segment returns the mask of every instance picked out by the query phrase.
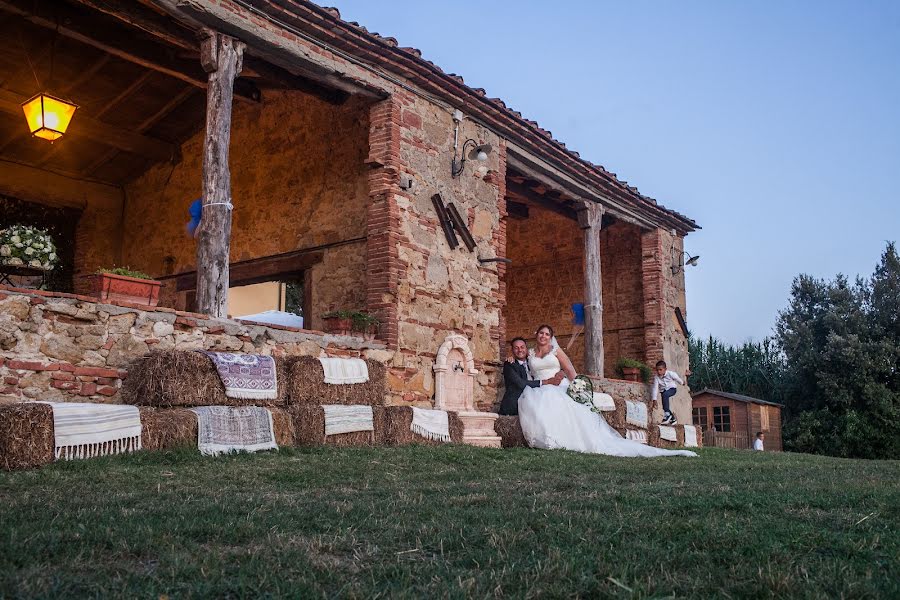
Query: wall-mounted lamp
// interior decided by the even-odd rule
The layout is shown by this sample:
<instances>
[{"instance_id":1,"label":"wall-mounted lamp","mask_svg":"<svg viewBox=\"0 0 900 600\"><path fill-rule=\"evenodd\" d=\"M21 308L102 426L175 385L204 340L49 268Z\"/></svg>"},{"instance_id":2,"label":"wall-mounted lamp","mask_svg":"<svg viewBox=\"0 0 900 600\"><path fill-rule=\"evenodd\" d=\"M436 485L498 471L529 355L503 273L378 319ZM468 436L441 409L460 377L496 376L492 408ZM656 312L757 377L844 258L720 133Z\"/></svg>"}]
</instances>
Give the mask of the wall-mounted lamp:
<instances>
[{"instance_id":1,"label":"wall-mounted lamp","mask_svg":"<svg viewBox=\"0 0 900 600\"><path fill-rule=\"evenodd\" d=\"M683 251L681 256L686 256L687 258L682 265L674 265L671 267L673 276L681 271L687 266L696 266L698 262L700 257L699 255L693 256L688 253Z\"/></svg>"},{"instance_id":2,"label":"wall-mounted lamp","mask_svg":"<svg viewBox=\"0 0 900 600\"><path fill-rule=\"evenodd\" d=\"M476 160L482 162L487 161L488 157L492 150L491 144L480 144L473 139L467 139L464 143L460 153L458 144L459 130L459 126L464 117L460 110L456 110L453 115L453 119L455 124L454 137L454 155L451 165L451 173L453 177L457 177L462 173L466 160ZM471 149L467 155L467 150L471 145Z\"/></svg>"}]
</instances>

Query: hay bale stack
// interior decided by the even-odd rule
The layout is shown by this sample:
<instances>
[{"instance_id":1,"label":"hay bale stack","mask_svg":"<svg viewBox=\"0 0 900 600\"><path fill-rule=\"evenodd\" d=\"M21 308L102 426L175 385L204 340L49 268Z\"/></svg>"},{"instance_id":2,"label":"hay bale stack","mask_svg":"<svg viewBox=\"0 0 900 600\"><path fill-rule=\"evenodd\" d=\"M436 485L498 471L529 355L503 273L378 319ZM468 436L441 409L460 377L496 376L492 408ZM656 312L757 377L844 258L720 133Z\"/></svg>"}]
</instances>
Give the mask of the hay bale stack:
<instances>
[{"instance_id":1,"label":"hay bale stack","mask_svg":"<svg viewBox=\"0 0 900 600\"><path fill-rule=\"evenodd\" d=\"M0 469L11 470L33 468L53 462L55 442L52 409L49 405L37 403L18 403L0 406Z\"/></svg>"},{"instance_id":2,"label":"hay bale stack","mask_svg":"<svg viewBox=\"0 0 900 600\"><path fill-rule=\"evenodd\" d=\"M657 423L650 426L648 437L648 441L651 446L662 448L676 448L684 446L684 430L683 425L675 425L677 441L673 442L669 440L665 440L660 437L660 427Z\"/></svg>"},{"instance_id":3,"label":"hay bale stack","mask_svg":"<svg viewBox=\"0 0 900 600\"><path fill-rule=\"evenodd\" d=\"M387 406L374 414L375 423L376 439L380 445L391 446L400 446L412 444L439 445L443 442L428 439L413 433L410 429L413 417L412 407L403 406ZM448 411L449 419L449 430L452 443L461 443L463 439L463 424L456 412Z\"/></svg>"},{"instance_id":4,"label":"hay bale stack","mask_svg":"<svg viewBox=\"0 0 900 600\"><path fill-rule=\"evenodd\" d=\"M325 436L325 418L324 409L321 405L300 404L288 406L287 411L292 417L296 433L296 446L318 446L322 445L343 446L371 446L380 444L378 425L379 421L379 413L385 409L381 407L373 407L373 421L375 425L375 432L364 431Z\"/></svg>"},{"instance_id":5,"label":"hay bale stack","mask_svg":"<svg viewBox=\"0 0 900 600\"><path fill-rule=\"evenodd\" d=\"M285 398L288 404L319 405L365 405L380 406L384 405L386 396L386 369L384 364L374 360L366 359L369 375L369 382L354 384L325 384L324 379L324 372L321 364L317 358L306 356L296 356L284 358L284 367L279 373L284 373L287 386Z\"/></svg>"},{"instance_id":6,"label":"hay bale stack","mask_svg":"<svg viewBox=\"0 0 900 600\"><path fill-rule=\"evenodd\" d=\"M144 450L164 450L182 447L197 447L198 429L197 417L195 413L185 408L161 409L150 407L140 407L142 427L142 446ZM296 441L296 434L293 420L288 412L276 407L266 407L271 411L276 442L280 446L294 446Z\"/></svg>"},{"instance_id":7,"label":"hay bale stack","mask_svg":"<svg viewBox=\"0 0 900 600\"><path fill-rule=\"evenodd\" d=\"M521 447L529 447L522 430L518 416L501 416L495 422L494 426L495 432L501 439L501 444L503 448Z\"/></svg>"},{"instance_id":8,"label":"hay bale stack","mask_svg":"<svg viewBox=\"0 0 900 600\"><path fill-rule=\"evenodd\" d=\"M287 388L285 363L283 359L275 358L278 381L278 393L275 400L249 400L229 398L211 360L201 353L192 351L171 350L167 351L154 351L132 362L128 368L128 376L124 381L120 392L124 404L165 408L201 406L267 406L284 404Z\"/></svg>"}]
</instances>

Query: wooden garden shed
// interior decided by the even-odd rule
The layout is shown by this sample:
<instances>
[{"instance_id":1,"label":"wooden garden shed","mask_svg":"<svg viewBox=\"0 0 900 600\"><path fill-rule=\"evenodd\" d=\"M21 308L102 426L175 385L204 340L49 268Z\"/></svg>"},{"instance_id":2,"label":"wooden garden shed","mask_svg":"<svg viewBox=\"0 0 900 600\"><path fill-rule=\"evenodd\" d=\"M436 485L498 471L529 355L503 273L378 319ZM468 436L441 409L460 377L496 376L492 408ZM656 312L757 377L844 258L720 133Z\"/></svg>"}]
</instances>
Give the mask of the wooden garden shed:
<instances>
[{"instance_id":1,"label":"wooden garden shed","mask_svg":"<svg viewBox=\"0 0 900 600\"><path fill-rule=\"evenodd\" d=\"M782 451L782 426L781 412L783 405L744 395L707 389L692 394L692 424L701 426L705 435L704 446L744 449L751 449L757 432L762 432L766 435L764 444L767 451Z\"/></svg>"}]
</instances>

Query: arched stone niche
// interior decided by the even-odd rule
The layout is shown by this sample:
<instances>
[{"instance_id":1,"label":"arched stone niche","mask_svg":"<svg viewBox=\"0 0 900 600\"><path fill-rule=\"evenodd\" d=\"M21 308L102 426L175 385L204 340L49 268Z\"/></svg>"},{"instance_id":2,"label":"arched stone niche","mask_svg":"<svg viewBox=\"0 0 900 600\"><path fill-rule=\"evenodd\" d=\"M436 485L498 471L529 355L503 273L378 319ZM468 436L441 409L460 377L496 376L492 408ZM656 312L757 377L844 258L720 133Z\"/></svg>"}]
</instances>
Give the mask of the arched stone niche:
<instances>
[{"instance_id":1,"label":"arched stone niche","mask_svg":"<svg viewBox=\"0 0 900 600\"><path fill-rule=\"evenodd\" d=\"M438 351L433 369L435 373L435 409L463 412L475 411L473 395L475 377L479 374L474 365L474 358L466 337L459 334L452 334L447 336Z\"/></svg>"}]
</instances>

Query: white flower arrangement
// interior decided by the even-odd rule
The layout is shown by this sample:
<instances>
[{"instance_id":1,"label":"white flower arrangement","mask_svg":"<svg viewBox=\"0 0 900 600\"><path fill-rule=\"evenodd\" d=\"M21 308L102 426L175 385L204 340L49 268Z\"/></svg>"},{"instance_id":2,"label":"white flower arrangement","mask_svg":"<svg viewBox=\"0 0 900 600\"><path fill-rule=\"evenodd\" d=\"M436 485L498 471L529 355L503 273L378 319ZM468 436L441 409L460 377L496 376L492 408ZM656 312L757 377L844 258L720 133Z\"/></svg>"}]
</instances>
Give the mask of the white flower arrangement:
<instances>
[{"instance_id":1,"label":"white flower arrangement","mask_svg":"<svg viewBox=\"0 0 900 600\"><path fill-rule=\"evenodd\" d=\"M571 399L581 404L588 406L593 411L599 413L600 411L593 405L593 383L589 378L583 375L579 375L568 385L567 393Z\"/></svg>"},{"instance_id":2,"label":"white flower arrangement","mask_svg":"<svg viewBox=\"0 0 900 600\"><path fill-rule=\"evenodd\" d=\"M51 270L56 266L58 259L55 246L48 232L34 227L21 225L14 225L0 231L0 264L12 266L24 266L47 271Z\"/></svg>"}]
</instances>

